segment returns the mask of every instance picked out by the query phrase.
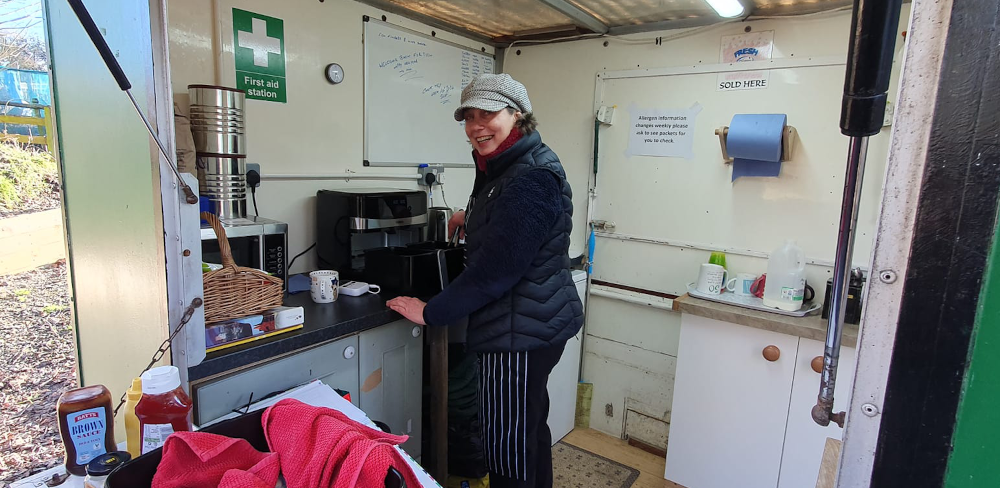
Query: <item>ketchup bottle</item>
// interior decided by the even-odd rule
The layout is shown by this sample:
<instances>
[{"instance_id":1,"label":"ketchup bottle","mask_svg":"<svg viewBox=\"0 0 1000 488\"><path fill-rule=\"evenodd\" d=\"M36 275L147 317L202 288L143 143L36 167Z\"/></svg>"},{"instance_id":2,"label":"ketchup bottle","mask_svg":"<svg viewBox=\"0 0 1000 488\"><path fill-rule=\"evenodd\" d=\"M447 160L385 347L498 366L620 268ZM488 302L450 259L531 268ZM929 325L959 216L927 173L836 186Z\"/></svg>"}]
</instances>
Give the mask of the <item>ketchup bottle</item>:
<instances>
[{"instance_id":1,"label":"ketchup bottle","mask_svg":"<svg viewBox=\"0 0 1000 488\"><path fill-rule=\"evenodd\" d=\"M191 416L192 402L181 387L178 367L172 366L161 366L150 370L142 374L142 396L135 408L135 413L140 422L141 442L141 453L145 454L162 446L168 436L174 432L191 430L192 426Z\"/></svg>"}]
</instances>

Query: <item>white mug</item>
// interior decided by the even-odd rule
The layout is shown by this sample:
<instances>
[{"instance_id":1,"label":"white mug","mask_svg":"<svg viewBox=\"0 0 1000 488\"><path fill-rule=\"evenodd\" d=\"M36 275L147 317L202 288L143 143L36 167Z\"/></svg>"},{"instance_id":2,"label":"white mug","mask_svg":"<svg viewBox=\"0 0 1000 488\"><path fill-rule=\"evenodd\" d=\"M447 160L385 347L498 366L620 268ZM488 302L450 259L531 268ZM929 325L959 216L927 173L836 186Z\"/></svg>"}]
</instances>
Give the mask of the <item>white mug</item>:
<instances>
[{"instance_id":1,"label":"white mug","mask_svg":"<svg viewBox=\"0 0 1000 488\"><path fill-rule=\"evenodd\" d=\"M742 296L752 296L751 287L757 277L755 275L747 273L738 273L736 277L729 280L726 285L725 289L732 292L737 295Z\"/></svg>"},{"instance_id":2,"label":"white mug","mask_svg":"<svg viewBox=\"0 0 1000 488\"><path fill-rule=\"evenodd\" d=\"M715 264L703 263L701 265L696 288L699 292L707 294L720 294L726 283L727 270L723 267Z\"/></svg>"},{"instance_id":3,"label":"white mug","mask_svg":"<svg viewBox=\"0 0 1000 488\"><path fill-rule=\"evenodd\" d=\"M330 303L337 300L339 293L339 272L330 270L319 270L310 272L311 284L310 290L312 300L316 303Z\"/></svg>"}]
</instances>

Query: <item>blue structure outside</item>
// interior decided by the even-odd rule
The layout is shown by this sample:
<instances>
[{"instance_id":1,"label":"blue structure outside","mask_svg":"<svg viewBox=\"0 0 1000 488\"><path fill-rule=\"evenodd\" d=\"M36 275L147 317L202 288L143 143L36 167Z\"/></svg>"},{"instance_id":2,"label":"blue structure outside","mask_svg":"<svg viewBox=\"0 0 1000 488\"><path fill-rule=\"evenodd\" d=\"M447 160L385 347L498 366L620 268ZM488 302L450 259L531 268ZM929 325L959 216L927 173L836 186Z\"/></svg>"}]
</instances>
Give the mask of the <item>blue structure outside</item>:
<instances>
[{"instance_id":1,"label":"blue structure outside","mask_svg":"<svg viewBox=\"0 0 1000 488\"><path fill-rule=\"evenodd\" d=\"M38 110L15 107L4 107L4 103L11 102L51 106L51 94L49 76L48 72L4 68L0 66L0 114L9 115L42 117L42 112ZM44 127L22 125L2 124L0 131L6 130L8 134L35 135L44 135Z\"/></svg>"}]
</instances>

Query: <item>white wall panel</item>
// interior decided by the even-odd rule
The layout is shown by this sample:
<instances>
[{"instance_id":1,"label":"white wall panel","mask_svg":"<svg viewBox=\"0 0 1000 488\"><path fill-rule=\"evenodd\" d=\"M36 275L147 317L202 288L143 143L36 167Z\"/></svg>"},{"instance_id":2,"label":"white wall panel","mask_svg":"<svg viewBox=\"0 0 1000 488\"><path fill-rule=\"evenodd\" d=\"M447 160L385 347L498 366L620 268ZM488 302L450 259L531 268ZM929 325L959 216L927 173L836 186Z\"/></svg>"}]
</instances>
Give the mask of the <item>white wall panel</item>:
<instances>
[{"instance_id":1,"label":"white wall panel","mask_svg":"<svg viewBox=\"0 0 1000 488\"><path fill-rule=\"evenodd\" d=\"M641 242L632 242L610 239L598 239L596 249L596 262L594 266L594 279L614 282L670 294L681 295L686 292L686 285L695 281L701 263L707 262L711 253L705 250L660 245ZM729 253L727 257L727 266L735 272L744 272L758 274L766 272L767 260L761 258ZM832 276L832 268L824 266L806 266L807 283L822 297L825 290L826 280Z\"/></svg>"},{"instance_id":2,"label":"white wall panel","mask_svg":"<svg viewBox=\"0 0 1000 488\"><path fill-rule=\"evenodd\" d=\"M679 313L629 303L614 299L591 295L587 300L591 300L590 317L586 330L587 340L594 337L612 341L655 352L676 356L678 349L680 318ZM638 323L647 327L635 327Z\"/></svg>"},{"instance_id":3,"label":"white wall panel","mask_svg":"<svg viewBox=\"0 0 1000 488\"><path fill-rule=\"evenodd\" d=\"M363 166L363 73L362 15L378 18L386 14L389 22L426 34L432 31L430 27L348 0L277 2L262 0L170 0L168 18L173 92L183 111L188 103L187 85L201 83L234 86L235 75L232 52L232 7L283 19L286 56L287 104L248 99L246 111L248 162L261 164L263 176L270 174L342 174L349 171L371 174L398 174L409 170L405 168L367 168ZM316 190L371 187L415 189L414 181L275 181L265 179L256 194L260 216L287 222L289 226L289 249L294 255L314 242L314 199ZM449 205L464 208L472 188L473 169L447 168L444 177ZM340 63L347 75L341 84L331 85L323 77L323 67L332 62ZM436 37L480 50L484 45L439 30ZM316 268L315 253L310 253L296 261L292 273ZM442 125L454 125L454 120L441 120Z\"/></svg>"},{"instance_id":4,"label":"white wall panel","mask_svg":"<svg viewBox=\"0 0 1000 488\"><path fill-rule=\"evenodd\" d=\"M716 92L716 73L681 74L637 78L609 79L603 82L602 104L651 109L682 110L696 104L702 107L693 124L693 159L626 156L631 131L627 109L619 117L620 123L602 130L597 196L592 218L616 222L616 232L697 243L711 248L738 249L767 254L788 239L795 239L809 257L833 262L847 148L838 126L844 65L772 69L768 90ZM798 132L792 161L783 162L779 178L743 178L731 183L731 166L723 164L719 142L713 130L728 125L734 113L785 113ZM653 250L642 244L644 258L652 254L676 254L682 259L668 268L601 266L602 279L629 284L646 272L659 278L671 293L684 294L687 284L696 280L699 264L707 260L704 252L675 253L673 245ZM868 259L886 153L873 150L867 168L856 242L856 264L864 265ZM624 256L635 256L637 244L627 242L620 251ZM884 130L872 140L883 149L889 130ZM614 257L603 251L597 257L598 262ZM732 272L744 271L731 265Z\"/></svg>"},{"instance_id":5,"label":"white wall panel","mask_svg":"<svg viewBox=\"0 0 1000 488\"><path fill-rule=\"evenodd\" d=\"M660 420L665 424L669 423L673 392L674 372L676 368L676 356L648 350L615 341L588 336L585 342L583 381L594 384L590 417L590 427L617 436L623 436L626 405L630 408L643 410L643 414ZM612 416L605 415L607 404L611 404Z\"/></svg>"}]
</instances>

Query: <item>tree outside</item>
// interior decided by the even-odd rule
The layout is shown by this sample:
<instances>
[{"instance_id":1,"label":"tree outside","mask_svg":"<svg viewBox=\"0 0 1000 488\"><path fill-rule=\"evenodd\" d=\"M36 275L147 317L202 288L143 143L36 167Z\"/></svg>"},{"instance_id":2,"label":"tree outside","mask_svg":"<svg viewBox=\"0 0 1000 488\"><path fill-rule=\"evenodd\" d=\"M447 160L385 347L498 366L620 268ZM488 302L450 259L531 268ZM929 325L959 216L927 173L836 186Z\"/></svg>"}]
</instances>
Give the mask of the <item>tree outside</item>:
<instances>
[{"instance_id":1,"label":"tree outside","mask_svg":"<svg viewBox=\"0 0 1000 488\"><path fill-rule=\"evenodd\" d=\"M41 0L0 0L0 67L27 70L46 71L48 67L48 56L44 33L44 24Z\"/></svg>"}]
</instances>

